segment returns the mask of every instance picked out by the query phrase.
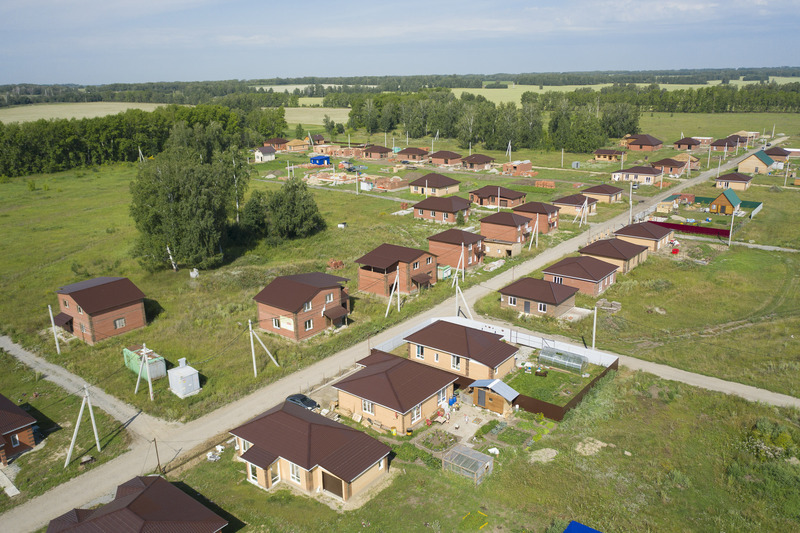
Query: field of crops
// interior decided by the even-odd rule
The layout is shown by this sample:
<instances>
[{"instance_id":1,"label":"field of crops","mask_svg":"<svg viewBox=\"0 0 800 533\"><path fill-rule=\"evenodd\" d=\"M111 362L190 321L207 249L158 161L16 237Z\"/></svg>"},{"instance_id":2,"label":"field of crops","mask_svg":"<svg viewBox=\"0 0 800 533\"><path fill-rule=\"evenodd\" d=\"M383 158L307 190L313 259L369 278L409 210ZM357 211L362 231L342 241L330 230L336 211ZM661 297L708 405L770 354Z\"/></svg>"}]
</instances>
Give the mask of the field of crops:
<instances>
[{"instance_id":1,"label":"field of crops","mask_svg":"<svg viewBox=\"0 0 800 533\"><path fill-rule=\"evenodd\" d=\"M120 113L130 109L140 109L146 111L151 111L165 104L151 103L101 102L88 102L86 103L57 103L0 108L0 122L6 123L35 121L41 119L77 119L98 117Z\"/></svg>"}]
</instances>

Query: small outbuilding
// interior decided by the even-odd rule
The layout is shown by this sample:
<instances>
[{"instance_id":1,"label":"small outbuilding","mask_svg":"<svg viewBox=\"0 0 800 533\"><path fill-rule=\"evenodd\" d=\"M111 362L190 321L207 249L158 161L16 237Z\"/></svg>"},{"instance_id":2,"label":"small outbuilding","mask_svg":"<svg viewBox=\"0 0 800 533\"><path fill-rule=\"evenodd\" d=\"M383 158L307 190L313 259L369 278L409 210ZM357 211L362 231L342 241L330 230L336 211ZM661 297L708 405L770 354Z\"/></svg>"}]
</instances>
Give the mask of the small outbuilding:
<instances>
[{"instance_id":1,"label":"small outbuilding","mask_svg":"<svg viewBox=\"0 0 800 533\"><path fill-rule=\"evenodd\" d=\"M167 375L165 359L154 351L149 349L142 345L133 345L123 349L124 365L129 369L138 375L142 364L142 357L146 357L147 367L142 369L142 375L145 379L149 375L152 380L162 378Z\"/></svg>"},{"instance_id":2,"label":"small outbuilding","mask_svg":"<svg viewBox=\"0 0 800 533\"><path fill-rule=\"evenodd\" d=\"M200 385L199 372L195 369L187 364L184 357L179 360L179 366L168 370L169 385L172 392L182 399L199 393L202 389Z\"/></svg>"},{"instance_id":3,"label":"small outbuilding","mask_svg":"<svg viewBox=\"0 0 800 533\"><path fill-rule=\"evenodd\" d=\"M475 381L469 385L473 395L473 404L505 416L513 412L513 400L519 396L519 393L507 384L499 379L483 379Z\"/></svg>"},{"instance_id":4,"label":"small outbuilding","mask_svg":"<svg viewBox=\"0 0 800 533\"><path fill-rule=\"evenodd\" d=\"M540 365L556 368L570 372L580 374L584 373L588 365L588 361L586 357L574 353L548 348L544 348L538 356L538 361Z\"/></svg>"},{"instance_id":5,"label":"small outbuilding","mask_svg":"<svg viewBox=\"0 0 800 533\"><path fill-rule=\"evenodd\" d=\"M443 470L450 471L473 480L476 485L480 484L493 470L493 459L492 457L462 445L458 444L443 455L442 462Z\"/></svg>"},{"instance_id":6,"label":"small outbuilding","mask_svg":"<svg viewBox=\"0 0 800 533\"><path fill-rule=\"evenodd\" d=\"M734 191L731 189L727 189L711 202L710 213L727 214L732 214L740 208L741 201Z\"/></svg>"},{"instance_id":7,"label":"small outbuilding","mask_svg":"<svg viewBox=\"0 0 800 533\"><path fill-rule=\"evenodd\" d=\"M331 164L330 155L316 154L310 157L310 163L314 165L323 166Z\"/></svg>"}]
</instances>

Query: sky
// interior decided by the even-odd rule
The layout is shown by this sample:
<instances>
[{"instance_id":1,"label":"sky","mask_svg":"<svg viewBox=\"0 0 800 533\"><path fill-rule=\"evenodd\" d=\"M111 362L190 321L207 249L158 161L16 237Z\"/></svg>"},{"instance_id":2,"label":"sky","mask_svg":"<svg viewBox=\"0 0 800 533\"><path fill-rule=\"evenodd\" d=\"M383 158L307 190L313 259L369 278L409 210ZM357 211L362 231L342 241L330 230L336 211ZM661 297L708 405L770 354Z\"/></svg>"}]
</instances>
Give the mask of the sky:
<instances>
[{"instance_id":1,"label":"sky","mask_svg":"<svg viewBox=\"0 0 800 533\"><path fill-rule=\"evenodd\" d=\"M123 82L259 79L274 77L549 72L779 66L800 66L800 0L507 0L500 2L473 0L407 0L391 2L316 1L246 2L235 0L0 0L0 83L57 83L96 84Z\"/></svg>"}]
</instances>

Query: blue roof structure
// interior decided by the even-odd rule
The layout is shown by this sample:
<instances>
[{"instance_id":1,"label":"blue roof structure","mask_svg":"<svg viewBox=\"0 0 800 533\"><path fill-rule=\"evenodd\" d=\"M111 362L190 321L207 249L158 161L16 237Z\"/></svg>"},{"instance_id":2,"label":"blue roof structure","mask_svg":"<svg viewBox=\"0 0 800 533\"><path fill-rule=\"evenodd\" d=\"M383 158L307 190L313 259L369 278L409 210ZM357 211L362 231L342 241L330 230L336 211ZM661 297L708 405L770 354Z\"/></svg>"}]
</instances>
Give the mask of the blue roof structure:
<instances>
[{"instance_id":1,"label":"blue roof structure","mask_svg":"<svg viewBox=\"0 0 800 533\"><path fill-rule=\"evenodd\" d=\"M592 528L575 521L571 521L567 527L564 531L564 533L603 533L598 530Z\"/></svg>"},{"instance_id":2,"label":"blue roof structure","mask_svg":"<svg viewBox=\"0 0 800 533\"><path fill-rule=\"evenodd\" d=\"M310 162L315 165L330 165L330 156L321 154L319 155L315 155L310 157Z\"/></svg>"},{"instance_id":3,"label":"blue roof structure","mask_svg":"<svg viewBox=\"0 0 800 533\"><path fill-rule=\"evenodd\" d=\"M505 383L498 379L491 380L491 379L475 380L469 387L475 387L488 388L510 402L514 400L520 394Z\"/></svg>"}]
</instances>

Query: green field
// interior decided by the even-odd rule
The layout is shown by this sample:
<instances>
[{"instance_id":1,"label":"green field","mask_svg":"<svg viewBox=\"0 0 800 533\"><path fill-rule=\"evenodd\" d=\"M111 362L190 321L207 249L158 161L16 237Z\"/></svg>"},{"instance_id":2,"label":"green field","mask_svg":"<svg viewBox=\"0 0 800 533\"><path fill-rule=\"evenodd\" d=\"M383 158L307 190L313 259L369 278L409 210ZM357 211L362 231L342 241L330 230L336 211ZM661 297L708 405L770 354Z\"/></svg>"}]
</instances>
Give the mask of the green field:
<instances>
[{"instance_id":1,"label":"green field","mask_svg":"<svg viewBox=\"0 0 800 533\"><path fill-rule=\"evenodd\" d=\"M25 122L43 119L77 119L98 117L120 113L130 109L140 109L146 111L151 111L164 105L155 103L98 102L88 102L86 103L55 103L8 107L0 108L0 122L8 123L13 122Z\"/></svg>"},{"instance_id":2,"label":"green field","mask_svg":"<svg viewBox=\"0 0 800 533\"><path fill-rule=\"evenodd\" d=\"M573 397L603 371L603 367L589 364L586 371L589 376L584 378L579 374L550 369L547 376L537 376L533 373L526 373L522 370L518 370L504 378L505 382L519 393L553 404L562 406L569 402Z\"/></svg>"},{"instance_id":3,"label":"green field","mask_svg":"<svg viewBox=\"0 0 800 533\"><path fill-rule=\"evenodd\" d=\"M349 109L345 108L304 107L287 107L285 110L285 119L291 126L289 131L293 131L293 127L298 123L305 125L324 125L324 116L327 115L334 121L338 123L347 123L349 116Z\"/></svg>"}]
</instances>

